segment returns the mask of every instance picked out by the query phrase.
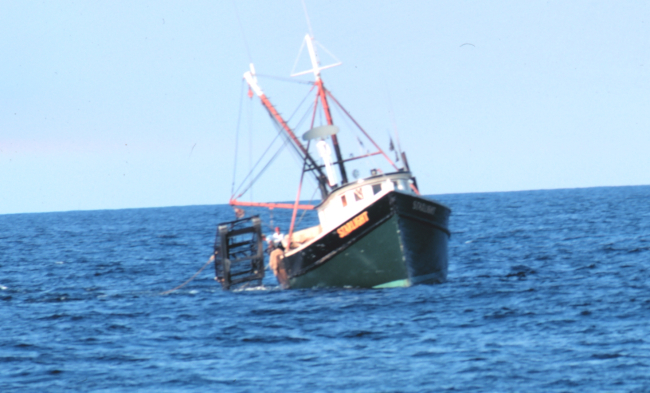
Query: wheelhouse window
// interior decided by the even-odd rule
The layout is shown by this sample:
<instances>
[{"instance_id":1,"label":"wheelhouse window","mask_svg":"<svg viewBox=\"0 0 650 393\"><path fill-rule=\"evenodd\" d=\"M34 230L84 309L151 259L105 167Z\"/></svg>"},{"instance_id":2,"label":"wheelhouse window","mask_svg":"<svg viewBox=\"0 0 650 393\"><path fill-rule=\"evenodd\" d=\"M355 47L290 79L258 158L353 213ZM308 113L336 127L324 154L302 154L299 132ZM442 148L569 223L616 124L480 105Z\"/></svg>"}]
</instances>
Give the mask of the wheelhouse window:
<instances>
[{"instance_id":1,"label":"wheelhouse window","mask_svg":"<svg viewBox=\"0 0 650 393\"><path fill-rule=\"evenodd\" d=\"M347 206L347 202L346 197L347 196L343 195L341 197L342 206L345 207Z\"/></svg>"},{"instance_id":2,"label":"wheelhouse window","mask_svg":"<svg viewBox=\"0 0 650 393\"><path fill-rule=\"evenodd\" d=\"M382 185L380 184L375 184L373 185L372 186L373 194L375 195L382 191Z\"/></svg>"},{"instance_id":3,"label":"wheelhouse window","mask_svg":"<svg viewBox=\"0 0 650 393\"><path fill-rule=\"evenodd\" d=\"M354 193L355 201L359 201L363 199L363 192L362 188L358 188L354 190Z\"/></svg>"}]
</instances>

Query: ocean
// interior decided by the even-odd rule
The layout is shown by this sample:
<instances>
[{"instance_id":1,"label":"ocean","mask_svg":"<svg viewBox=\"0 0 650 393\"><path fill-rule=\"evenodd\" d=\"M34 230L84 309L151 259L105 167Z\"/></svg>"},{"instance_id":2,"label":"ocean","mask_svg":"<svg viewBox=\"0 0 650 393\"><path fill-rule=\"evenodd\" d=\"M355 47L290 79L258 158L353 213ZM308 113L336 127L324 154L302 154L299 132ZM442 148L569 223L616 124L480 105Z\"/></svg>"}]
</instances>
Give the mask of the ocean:
<instances>
[{"instance_id":1,"label":"ocean","mask_svg":"<svg viewBox=\"0 0 650 393\"><path fill-rule=\"evenodd\" d=\"M212 265L175 293L160 295L184 282L205 264L212 251L217 223L235 218L227 205L0 215L0 392L118 392L129 391L184 392L222 391L227 392L440 392L581 392L585 391L650 392L650 186L637 186L515 192L442 195L432 197L452 208L449 275L446 284L387 289L280 290L269 271L261 289L226 292L215 282ZM287 226L290 212L275 210L272 217L261 211L267 225ZM305 225L315 222L311 212L302 218Z\"/></svg>"}]
</instances>

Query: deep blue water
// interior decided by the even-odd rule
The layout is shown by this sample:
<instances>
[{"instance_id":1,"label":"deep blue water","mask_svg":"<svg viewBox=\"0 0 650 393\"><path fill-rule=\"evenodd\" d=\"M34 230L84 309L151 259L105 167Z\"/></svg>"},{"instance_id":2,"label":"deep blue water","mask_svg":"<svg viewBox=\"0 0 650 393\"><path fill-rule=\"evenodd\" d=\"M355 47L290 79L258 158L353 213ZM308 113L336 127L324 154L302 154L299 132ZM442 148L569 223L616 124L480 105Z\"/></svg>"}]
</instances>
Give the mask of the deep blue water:
<instances>
[{"instance_id":1,"label":"deep blue water","mask_svg":"<svg viewBox=\"0 0 650 393\"><path fill-rule=\"evenodd\" d=\"M0 215L0 391L48 392L65 391L231 391L238 392L335 391L368 392L483 391L650 391L650 186L497 193L444 195L435 198L452 207L449 275L447 284L383 290L340 289L283 291L276 288L273 276L267 272L266 289L224 293L213 279L212 266L183 288L164 297L159 294L180 284L201 268L211 253L217 222L234 218L227 205L9 215ZM273 224L286 225L287 215L276 211Z\"/></svg>"}]
</instances>

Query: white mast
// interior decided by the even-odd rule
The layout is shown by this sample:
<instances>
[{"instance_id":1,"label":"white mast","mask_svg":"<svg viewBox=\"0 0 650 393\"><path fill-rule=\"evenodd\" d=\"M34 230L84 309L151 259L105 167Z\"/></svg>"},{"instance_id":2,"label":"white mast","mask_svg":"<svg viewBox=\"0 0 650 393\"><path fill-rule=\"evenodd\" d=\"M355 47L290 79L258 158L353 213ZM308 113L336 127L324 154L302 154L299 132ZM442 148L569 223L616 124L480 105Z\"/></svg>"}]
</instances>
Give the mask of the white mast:
<instances>
[{"instance_id":1,"label":"white mast","mask_svg":"<svg viewBox=\"0 0 650 393\"><path fill-rule=\"evenodd\" d=\"M314 74L316 81L320 81L320 71L337 66L343 64L340 61L326 66L321 67L320 62L318 58L314 44L314 38L308 34L304 37L304 42L307 46L312 66L312 69L292 74L290 75L293 77L303 75L310 73Z\"/></svg>"}]
</instances>

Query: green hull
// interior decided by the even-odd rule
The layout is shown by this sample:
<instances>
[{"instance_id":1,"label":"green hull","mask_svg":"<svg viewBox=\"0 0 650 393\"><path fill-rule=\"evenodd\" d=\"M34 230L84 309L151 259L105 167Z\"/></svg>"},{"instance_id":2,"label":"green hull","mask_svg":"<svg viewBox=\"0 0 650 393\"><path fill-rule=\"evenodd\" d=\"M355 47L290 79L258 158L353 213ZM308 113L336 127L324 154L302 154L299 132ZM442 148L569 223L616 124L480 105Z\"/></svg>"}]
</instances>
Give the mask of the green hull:
<instances>
[{"instance_id":1,"label":"green hull","mask_svg":"<svg viewBox=\"0 0 650 393\"><path fill-rule=\"evenodd\" d=\"M289 288L340 287L350 286L355 287L408 286L408 270L404 261L399 238L397 217L393 216L373 230L372 232L333 257L326 263L300 276L289 278Z\"/></svg>"},{"instance_id":2,"label":"green hull","mask_svg":"<svg viewBox=\"0 0 650 393\"><path fill-rule=\"evenodd\" d=\"M450 212L448 208L423 198L396 193L392 193L373 204L367 210L369 221L342 239L334 230L320 240L301 251L287 256L283 261L288 274L288 280L283 285L288 288L344 287L377 288L399 287L444 282L447 274L447 246L449 235L447 223ZM424 203L428 213L421 212Z\"/></svg>"}]
</instances>

